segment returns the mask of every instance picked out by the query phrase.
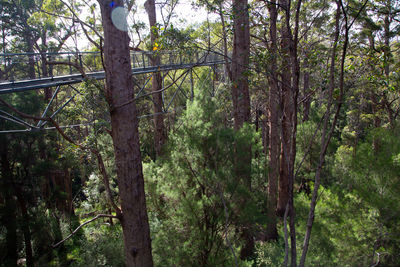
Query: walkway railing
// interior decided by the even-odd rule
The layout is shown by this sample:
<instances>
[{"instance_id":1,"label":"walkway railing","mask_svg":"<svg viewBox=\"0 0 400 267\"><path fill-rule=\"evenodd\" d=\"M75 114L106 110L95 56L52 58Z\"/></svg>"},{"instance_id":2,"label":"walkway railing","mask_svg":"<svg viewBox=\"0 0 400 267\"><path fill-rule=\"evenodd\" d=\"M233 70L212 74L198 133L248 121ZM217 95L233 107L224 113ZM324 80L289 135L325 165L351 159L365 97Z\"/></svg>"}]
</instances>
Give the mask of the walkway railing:
<instances>
[{"instance_id":1,"label":"walkway railing","mask_svg":"<svg viewBox=\"0 0 400 267\"><path fill-rule=\"evenodd\" d=\"M103 65L100 52L62 52L58 53L14 53L0 54L0 84L5 83L11 83L24 80L35 80L47 78L80 74L80 69L86 73L90 73L103 71ZM216 53L208 51L187 50L182 52L172 51L158 51L152 52L132 51L130 54L133 74L135 69L139 70L154 69L157 67L173 67L173 69L186 68L197 64L201 65L208 64L219 64L223 62L223 57ZM151 58L157 55L159 58L159 64L153 66Z\"/></svg>"}]
</instances>

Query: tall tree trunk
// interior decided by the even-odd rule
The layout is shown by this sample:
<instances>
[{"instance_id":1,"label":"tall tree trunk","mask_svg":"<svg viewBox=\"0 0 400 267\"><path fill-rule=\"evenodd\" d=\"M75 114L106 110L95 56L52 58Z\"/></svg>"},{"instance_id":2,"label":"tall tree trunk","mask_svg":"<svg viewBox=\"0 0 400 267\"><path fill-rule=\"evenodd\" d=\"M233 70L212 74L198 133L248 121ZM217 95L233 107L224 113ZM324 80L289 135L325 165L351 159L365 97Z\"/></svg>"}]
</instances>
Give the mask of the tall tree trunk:
<instances>
[{"instance_id":1,"label":"tall tree trunk","mask_svg":"<svg viewBox=\"0 0 400 267\"><path fill-rule=\"evenodd\" d=\"M390 76L389 78L390 70L390 62L392 55L390 45L391 33L390 28L392 12L391 13L392 6L392 2L393 1L389 0L387 2L387 13L385 14L384 25L384 46L383 50L384 54L384 71L386 82L389 87L390 83ZM395 127L395 120L393 115L393 111L391 107L391 105L385 105L388 113L389 123L390 126L393 130ZM389 101L387 101L387 95L383 95L383 102L385 103L389 103Z\"/></svg>"},{"instance_id":2,"label":"tall tree trunk","mask_svg":"<svg viewBox=\"0 0 400 267\"><path fill-rule=\"evenodd\" d=\"M232 76L232 96L233 106L234 124L235 130L239 130L245 122L250 122L250 99L248 81L248 72L250 49L250 36L249 25L248 0L234 0L232 8L234 29L233 51L231 68ZM251 146L237 144L236 145L236 173L238 180L242 182L247 187L250 192L251 188ZM251 227L249 222L245 222L243 226L242 238L244 239L245 243L241 250L240 257L243 259L250 257L253 253L254 249L254 239L250 229ZM243 197L241 204L245 209L247 199Z\"/></svg>"},{"instance_id":3,"label":"tall tree trunk","mask_svg":"<svg viewBox=\"0 0 400 267\"><path fill-rule=\"evenodd\" d=\"M250 101L248 81L248 72L250 49L249 15L248 12L248 4L247 0L233 0L234 39L232 61L232 92L234 119L235 129L240 129L245 122L249 122L250 118Z\"/></svg>"},{"instance_id":4,"label":"tall tree trunk","mask_svg":"<svg viewBox=\"0 0 400 267\"><path fill-rule=\"evenodd\" d=\"M4 266L11 266L9 267L17 266L18 255L17 244L17 224L16 209L17 207L14 198L12 183L12 172L9 160L7 156L8 152L8 147L7 140L6 136L2 136L0 140L0 156L1 172L2 176L0 181L2 182L1 187L2 194L4 199L4 217L1 219L6 229L6 234L5 238L6 244L6 250L4 262Z\"/></svg>"},{"instance_id":5,"label":"tall tree trunk","mask_svg":"<svg viewBox=\"0 0 400 267\"><path fill-rule=\"evenodd\" d=\"M309 64L310 66L309 61L308 56L309 58L309 52L306 47L305 55L303 56L305 57L304 62L304 67L305 69L303 77L303 122L308 121L309 119L309 114L311 102L310 89L310 77ZM304 41L307 42L307 34L305 34L304 37Z\"/></svg>"},{"instance_id":6,"label":"tall tree trunk","mask_svg":"<svg viewBox=\"0 0 400 267\"><path fill-rule=\"evenodd\" d=\"M300 69L297 49L298 45L299 17L302 1L298 0L296 4L295 21L293 34L291 27L291 1L285 0L279 0L279 4L283 11L281 33L282 71L281 75L282 79L282 133L281 158L279 188L279 196L277 210L278 215L284 217L285 211L287 206L290 218L289 225L290 229L291 251L291 266L296 267L297 261L296 241L295 220L294 197L293 193L294 183L294 166L296 154L297 115L298 111L297 105L299 88Z\"/></svg>"},{"instance_id":7,"label":"tall tree trunk","mask_svg":"<svg viewBox=\"0 0 400 267\"><path fill-rule=\"evenodd\" d=\"M20 208L22 216L23 221L22 222L22 229L24 237L25 249L26 263L27 267L34 267L34 261L32 247L32 242L30 228L29 229L30 220L28 212L27 205L22 192L21 189L14 185L14 189Z\"/></svg>"},{"instance_id":8,"label":"tall tree trunk","mask_svg":"<svg viewBox=\"0 0 400 267\"><path fill-rule=\"evenodd\" d=\"M47 54L48 50L47 45L47 30L45 29L44 28L41 36L42 42L42 48L40 52L41 56L41 59L42 77L48 77L49 75L48 69L49 67L47 63L48 61ZM44 97L46 102L47 102L51 99L52 95L52 91L51 87L49 88L45 88L44 91L45 92Z\"/></svg>"},{"instance_id":9,"label":"tall tree trunk","mask_svg":"<svg viewBox=\"0 0 400 267\"><path fill-rule=\"evenodd\" d=\"M271 62L269 70L270 74L269 79L269 114L268 112L269 120L269 158L268 181L268 201L267 205L268 213L268 221L266 235L266 240L277 240L278 236L276 222L277 191L279 172L279 147L280 143L279 126L279 110L280 96L279 92L277 72L276 68L277 64L277 9L275 0L273 0L268 5L270 16L270 32L271 44L270 48L271 58Z\"/></svg>"},{"instance_id":10,"label":"tall tree trunk","mask_svg":"<svg viewBox=\"0 0 400 267\"><path fill-rule=\"evenodd\" d=\"M291 40L289 30L286 23L282 23L281 30L281 51L282 55L281 78L281 86L282 98L281 102L282 120L281 154L280 163L279 188L279 196L277 206L277 213L280 217L284 216L286 205L288 203L289 195L289 184L290 150L291 144L292 120L294 112L294 106L292 94L292 86L291 79L292 77L290 53L290 44ZM284 13L289 7L288 0L279 0L279 5L284 9ZM286 12L284 17L286 20Z\"/></svg>"},{"instance_id":11,"label":"tall tree trunk","mask_svg":"<svg viewBox=\"0 0 400 267\"><path fill-rule=\"evenodd\" d=\"M387 13L386 15L385 13L384 24L384 46L383 50L384 54L384 72L387 79L389 78L390 66L390 59L391 55L390 46L390 18L391 0L389 0L387 8L388 8Z\"/></svg>"},{"instance_id":12,"label":"tall tree trunk","mask_svg":"<svg viewBox=\"0 0 400 267\"><path fill-rule=\"evenodd\" d=\"M35 67L34 54L33 56L34 50L34 43L32 35L30 31L27 31L26 34L26 41L29 55L28 56L28 74L30 79L35 79L36 77L35 71Z\"/></svg>"},{"instance_id":13,"label":"tall tree trunk","mask_svg":"<svg viewBox=\"0 0 400 267\"><path fill-rule=\"evenodd\" d=\"M289 223L291 244L291 267L297 267L297 251L296 240L295 217L294 194L294 187L295 177L294 170L296 154L297 153L296 146L297 133L298 101L300 77L300 66L298 57L299 29L299 19L302 2L302 0L298 0L296 3L296 7L294 28L294 32L292 35L290 28L290 21L289 17L290 11L290 3L286 13L286 25L289 30L290 44L290 52L292 71L292 84L291 91L292 95L293 111L291 119L291 141L290 154L289 177L289 199L288 204L290 219Z\"/></svg>"},{"instance_id":14,"label":"tall tree trunk","mask_svg":"<svg viewBox=\"0 0 400 267\"><path fill-rule=\"evenodd\" d=\"M150 231L149 226L146 205L138 129L138 123L136 105L134 100L133 81L131 75L131 66L129 52L129 37L127 33L116 28L111 18L113 11L124 5L122 0L98 0L101 10L103 30L104 30L104 52L106 80L106 94L110 109L113 141L122 214L121 221L124 239L125 257L125 262L128 267L139 266L151 267L153 264L151 249Z\"/></svg>"},{"instance_id":15,"label":"tall tree trunk","mask_svg":"<svg viewBox=\"0 0 400 267\"><path fill-rule=\"evenodd\" d=\"M10 191L9 185L4 191L5 205L5 219L4 223L6 230L6 253L4 262L5 266L17 266L18 255L17 248L17 227L16 208L16 204Z\"/></svg>"},{"instance_id":16,"label":"tall tree trunk","mask_svg":"<svg viewBox=\"0 0 400 267\"><path fill-rule=\"evenodd\" d=\"M152 75L152 84L154 112L155 113L154 120L154 136L156 156L158 156L161 154L163 145L166 141L166 133L164 123L163 109L162 92L159 91L162 89L162 78L160 72L154 72ZM145 3L145 8L148 15L150 25L150 29L151 43L152 47L157 47L155 44L157 40L158 36L158 31L156 19L156 15L155 0L147 0ZM155 54L151 56L151 62L153 66L160 65L160 60L159 55Z\"/></svg>"},{"instance_id":17,"label":"tall tree trunk","mask_svg":"<svg viewBox=\"0 0 400 267\"><path fill-rule=\"evenodd\" d=\"M224 60L225 64L224 65L224 70L225 78L228 77L230 81L231 79L232 81L232 75L229 58L228 53L228 38L226 29L226 25L225 20L222 2L219 5L219 10L218 10L221 21L222 31L223 44Z\"/></svg>"},{"instance_id":18,"label":"tall tree trunk","mask_svg":"<svg viewBox=\"0 0 400 267\"><path fill-rule=\"evenodd\" d=\"M341 106L340 100L341 102L343 95L343 89L344 61L346 53L348 38L348 32L347 23L345 24L346 32L345 42L343 48L340 81L340 95L334 118L328 130L328 125L331 115L331 107L333 103L332 97L335 86L335 68L337 44L338 44L340 32L340 24L341 4L340 0L336 0L337 8L335 22L335 37L332 50L331 59L330 71L329 92L327 110L324 119L321 140L321 149L319 157L319 163L316 170L314 186L306 227L306 231L303 246L299 267L304 267L308 250L311 233L315 215L315 210L317 203L318 192L321 178L321 173L325 160L326 151L336 124L336 123Z\"/></svg>"}]
</instances>

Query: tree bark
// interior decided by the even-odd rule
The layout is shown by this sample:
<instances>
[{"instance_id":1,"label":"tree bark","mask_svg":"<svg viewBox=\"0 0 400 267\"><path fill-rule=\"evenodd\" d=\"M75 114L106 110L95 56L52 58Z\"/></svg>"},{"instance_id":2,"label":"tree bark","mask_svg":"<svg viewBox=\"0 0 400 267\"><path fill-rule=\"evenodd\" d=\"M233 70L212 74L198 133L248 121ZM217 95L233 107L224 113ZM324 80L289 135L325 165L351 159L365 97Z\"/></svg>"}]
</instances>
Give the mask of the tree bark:
<instances>
[{"instance_id":1,"label":"tree bark","mask_svg":"<svg viewBox=\"0 0 400 267\"><path fill-rule=\"evenodd\" d=\"M309 95L310 87L310 83L309 58L309 52L307 48L306 49L304 56L304 67L305 69L303 77L303 117L302 121L304 122L309 120L309 114L311 102L311 96ZM307 42L307 34L305 34L304 37L304 41Z\"/></svg>"},{"instance_id":2,"label":"tree bark","mask_svg":"<svg viewBox=\"0 0 400 267\"><path fill-rule=\"evenodd\" d=\"M281 76L282 80L282 135L280 175L279 186L279 196L277 208L277 214L283 218L286 208L288 204L290 219L289 223L291 244L291 266L296 267L297 261L296 241L295 220L294 197L294 166L296 154L296 145L298 102L300 68L298 58L298 51L299 16L302 0L296 1L296 7L294 29L293 34L290 21L291 19L291 1L285 0L279 0L279 4L283 11L281 34L282 68Z\"/></svg>"},{"instance_id":3,"label":"tree bark","mask_svg":"<svg viewBox=\"0 0 400 267\"><path fill-rule=\"evenodd\" d=\"M269 70L270 74L269 79L269 110L268 114L269 118L269 158L268 181L268 201L267 205L268 215L268 219L266 235L266 240L277 240L278 236L276 221L277 192L279 172L279 148L280 144L279 125L279 109L280 97L278 85L277 68L276 70L277 62L277 14L276 1L272 0L268 5L270 16L270 29L271 47L270 45L271 62Z\"/></svg>"},{"instance_id":4,"label":"tree bark","mask_svg":"<svg viewBox=\"0 0 400 267\"><path fill-rule=\"evenodd\" d=\"M232 63L231 67L232 77L232 95L234 122L235 131L241 129L244 123L250 121L250 99L248 81L248 72L250 49L250 30L249 25L248 0L233 0L233 4L232 8L234 29ZM251 192L251 146L236 143L236 174L239 182L240 180ZM251 230L250 222L245 222L242 231L242 237L245 243L241 250L240 255L241 259L249 258L253 254L254 248L254 239ZM245 209L247 198L242 198L240 205Z\"/></svg>"},{"instance_id":5,"label":"tree bark","mask_svg":"<svg viewBox=\"0 0 400 267\"><path fill-rule=\"evenodd\" d=\"M291 85L292 87L291 79L292 77L290 53L290 45L291 39L289 31L290 30L285 23L282 23L281 30L281 51L282 55L281 78L281 83L282 99L281 103L282 119L282 136L280 165L279 186L279 194L277 206L277 212L278 216L283 217L289 197L289 171L291 162L290 158L290 154L292 126L292 120L294 113L294 106L292 90ZM290 7L287 0L279 0L279 5L283 8L285 13L284 18L287 19L287 14L286 10Z\"/></svg>"},{"instance_id":6,"label":"tree bark","mask_svg":"<svg viewBox=\"0 0 400 267\"><path fill-rule=\"evenodd\" d=\"M247 0L233 0L234 39L232 61L232 93L235 129L240 129L244 123L250 121L250 100L248 82L248 72L250 49L249 15L248 12L248 4Z\"/></svg>"},{"instance_id":7,"label":"tree bark","mask_svg":"<svg viewBox=\"0 0 400 267\"><path fill-rule=\"evenodd\" d=\"M166 140L166 135L164 123L162 94L160 91L162 88L162 78L160 72L154 72L152 75L152 84L154 112L155 113L154 120L154 136L156 156L161 155L162 151L162 147ZM153 0L147 0L145 3L145 8L148 15L150 27L150 31L151 41L152 48L157 47L155 44L157 40L158 36L158 29L157 29L155 1ZM153 66L156 66L160 64L160 59L158 55L153 54L150 59ZM157 53L157 49L155 52Z\"/></svg>"},{"instance_id":8,"label":"tree bark","mask_svg":"<svg viewBox=\"0 0 400 267\"><path fill-rule=\"evenodd\" d=\"M113 144L114 148L122 215L121 221L124 239L125 257L126 266L147 267L153 266L151 250L150 232L147 214L139 139L137 114L136 105L134 101L125 104L127 100L134 99L133 84L129 51L129 38L127 33L116 28L111 19L111 13L118 7L123 7L123 0L118 0L114 1L108 0L98 0L101 10L103 30L104 30L104 52L106 80L106 90L107 98L110 108Z\"/></svg>"}]
</instances>

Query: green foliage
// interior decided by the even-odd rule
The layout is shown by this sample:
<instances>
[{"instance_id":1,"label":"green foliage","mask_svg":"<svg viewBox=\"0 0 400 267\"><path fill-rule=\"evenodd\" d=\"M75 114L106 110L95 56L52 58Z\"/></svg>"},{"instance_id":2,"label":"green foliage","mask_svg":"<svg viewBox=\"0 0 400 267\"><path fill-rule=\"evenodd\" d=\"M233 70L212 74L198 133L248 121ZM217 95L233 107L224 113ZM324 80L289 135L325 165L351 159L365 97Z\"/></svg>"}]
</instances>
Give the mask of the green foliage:
<instances>
[{"instance_id":1,"label":"green foliage","mask_svg":"<svg viewBox=\"0 0 400 267\"><path fill-rule=\"evenodd\" d=\"M168 156L156 162L151 162L144 165L144 172L147 187L150 217L153 241L154 260L158 266L233 266L235 262L226 239L229 238L237 256L238 238L234 232L234 226L239 227L244 221L255 221L258 216L255 205L255 194L250 194L242 182L237 180L235 165L235 147L244 147L254 143L254 131L248 126L237 132L224 126L222 114L218 110L217 100L204 91L196 92L196 97L193 102L187 104L187 109L179 123L180 127L170 134ZM245 210L240 210L242 198L250 199Z\"/></svg>"},{"instance_id":2,"label":"green foliage","mask_svg":"<svg viewBox=\"0 0 400 267\"><path fill-rule=\"evenodd\" d=\"M256 257L254 262L252 266L257 267L270 267L268 266L278 267L283 266L284 250L284 244L281 243L282 239L278 242L270 242L258 243L256 246Z\"/></svg>"},{"instance_id":3,"label":"green foliage","mask_svg":"<svg viewBox=\"0 0 400 267\"><path fill-rule=\"evenodd\" d=\"M346 187L356 198L360 203L361 209L353 214L360 214L360 211L364 211L364 235L368 241L364 246L370 252L366 255L372 255L376 258L377 251L382 254L380 261L389 266L395 266L399 263L397 257L400 252L400 240L397 235L399 228L397 221L399 214L400 193L399 189L400 181L398 159L400 151L400 142L398 131L378 128L370 132L365 141L359 144L355 147L341 146L336 155L336 174L342 186Z\"/></svg>"},{"instance_id":4,"label":"green foliage","mask_svg":"<svg viewBox=\"0 0 400 267\"><path fill-rule=\"evenodd\" d=\"M79 247L72 251L70 258L74 261L70 266L77 267L83 266L93 267L100 266L121 267L125 266L123 248L123 242L122 231L120 225L109 226L100 221L86 228L85 231L86 235L91 237Z\"/></svg>"}]
</instances>

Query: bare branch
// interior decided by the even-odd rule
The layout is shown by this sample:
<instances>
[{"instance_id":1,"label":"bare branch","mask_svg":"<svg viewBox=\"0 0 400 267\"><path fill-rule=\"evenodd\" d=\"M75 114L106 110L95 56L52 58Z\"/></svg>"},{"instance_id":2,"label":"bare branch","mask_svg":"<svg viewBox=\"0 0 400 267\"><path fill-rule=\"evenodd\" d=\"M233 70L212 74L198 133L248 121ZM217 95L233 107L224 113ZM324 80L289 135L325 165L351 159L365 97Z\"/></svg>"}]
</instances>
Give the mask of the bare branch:
<instances>
[{"instance_id":1,"label":"bare branch","mask_svg":"<svg viewBox=\"0 0 400 267\"><path fill-rule=\"evenodd\" d=\"M121 209L115 204L110 187L109 178L105 168L104 162L100 153L95 149L91 149L91 152L96 155L100 171L103 177L103 181L105 186L107 197L111 205L116 212L118 218L121 218L122 214Z\"/></svg>"},{"instance_id":2,"label":"bare branch","mask_svg":"<svg viewBox=\"0 0 400 267\"><path fill-rule=\"evenodd\" d=\"M289 209L289 203L287 203L284 215L284 232L285 250L284 263L284 267L287 267L289 255L289 250L288 235L287 220Z\"/></svg>"},{"instance_id":3,"label":"bare branch","mask_svg":"<svg viewBox=\"0 0 400 267\"><path fill-rule=\"evenodd\" d=\"M80 225L70 234L67 237L60 241L55 244L52 245L53 248L55 248L57 247L69 239L75 234L84 226L100 218L105 218L103 217L110 218L118 218L117 216L106 214L98 214L98 215L91 219Z\"/></svg>"},{"instance_id":4,"label":"bare branch","mask_svg":"<svg viewBox=\"0 0 400 267\"><path fill-rule=\"evenodd\" d=\"M47 64L50 65L66 65L71 66L75 68L80 72L83 77L83 78L87 78L87 76L83 68L79 64L75 62L75 63L63 61L48 61Z\"/></svg>"}]
</instances>

